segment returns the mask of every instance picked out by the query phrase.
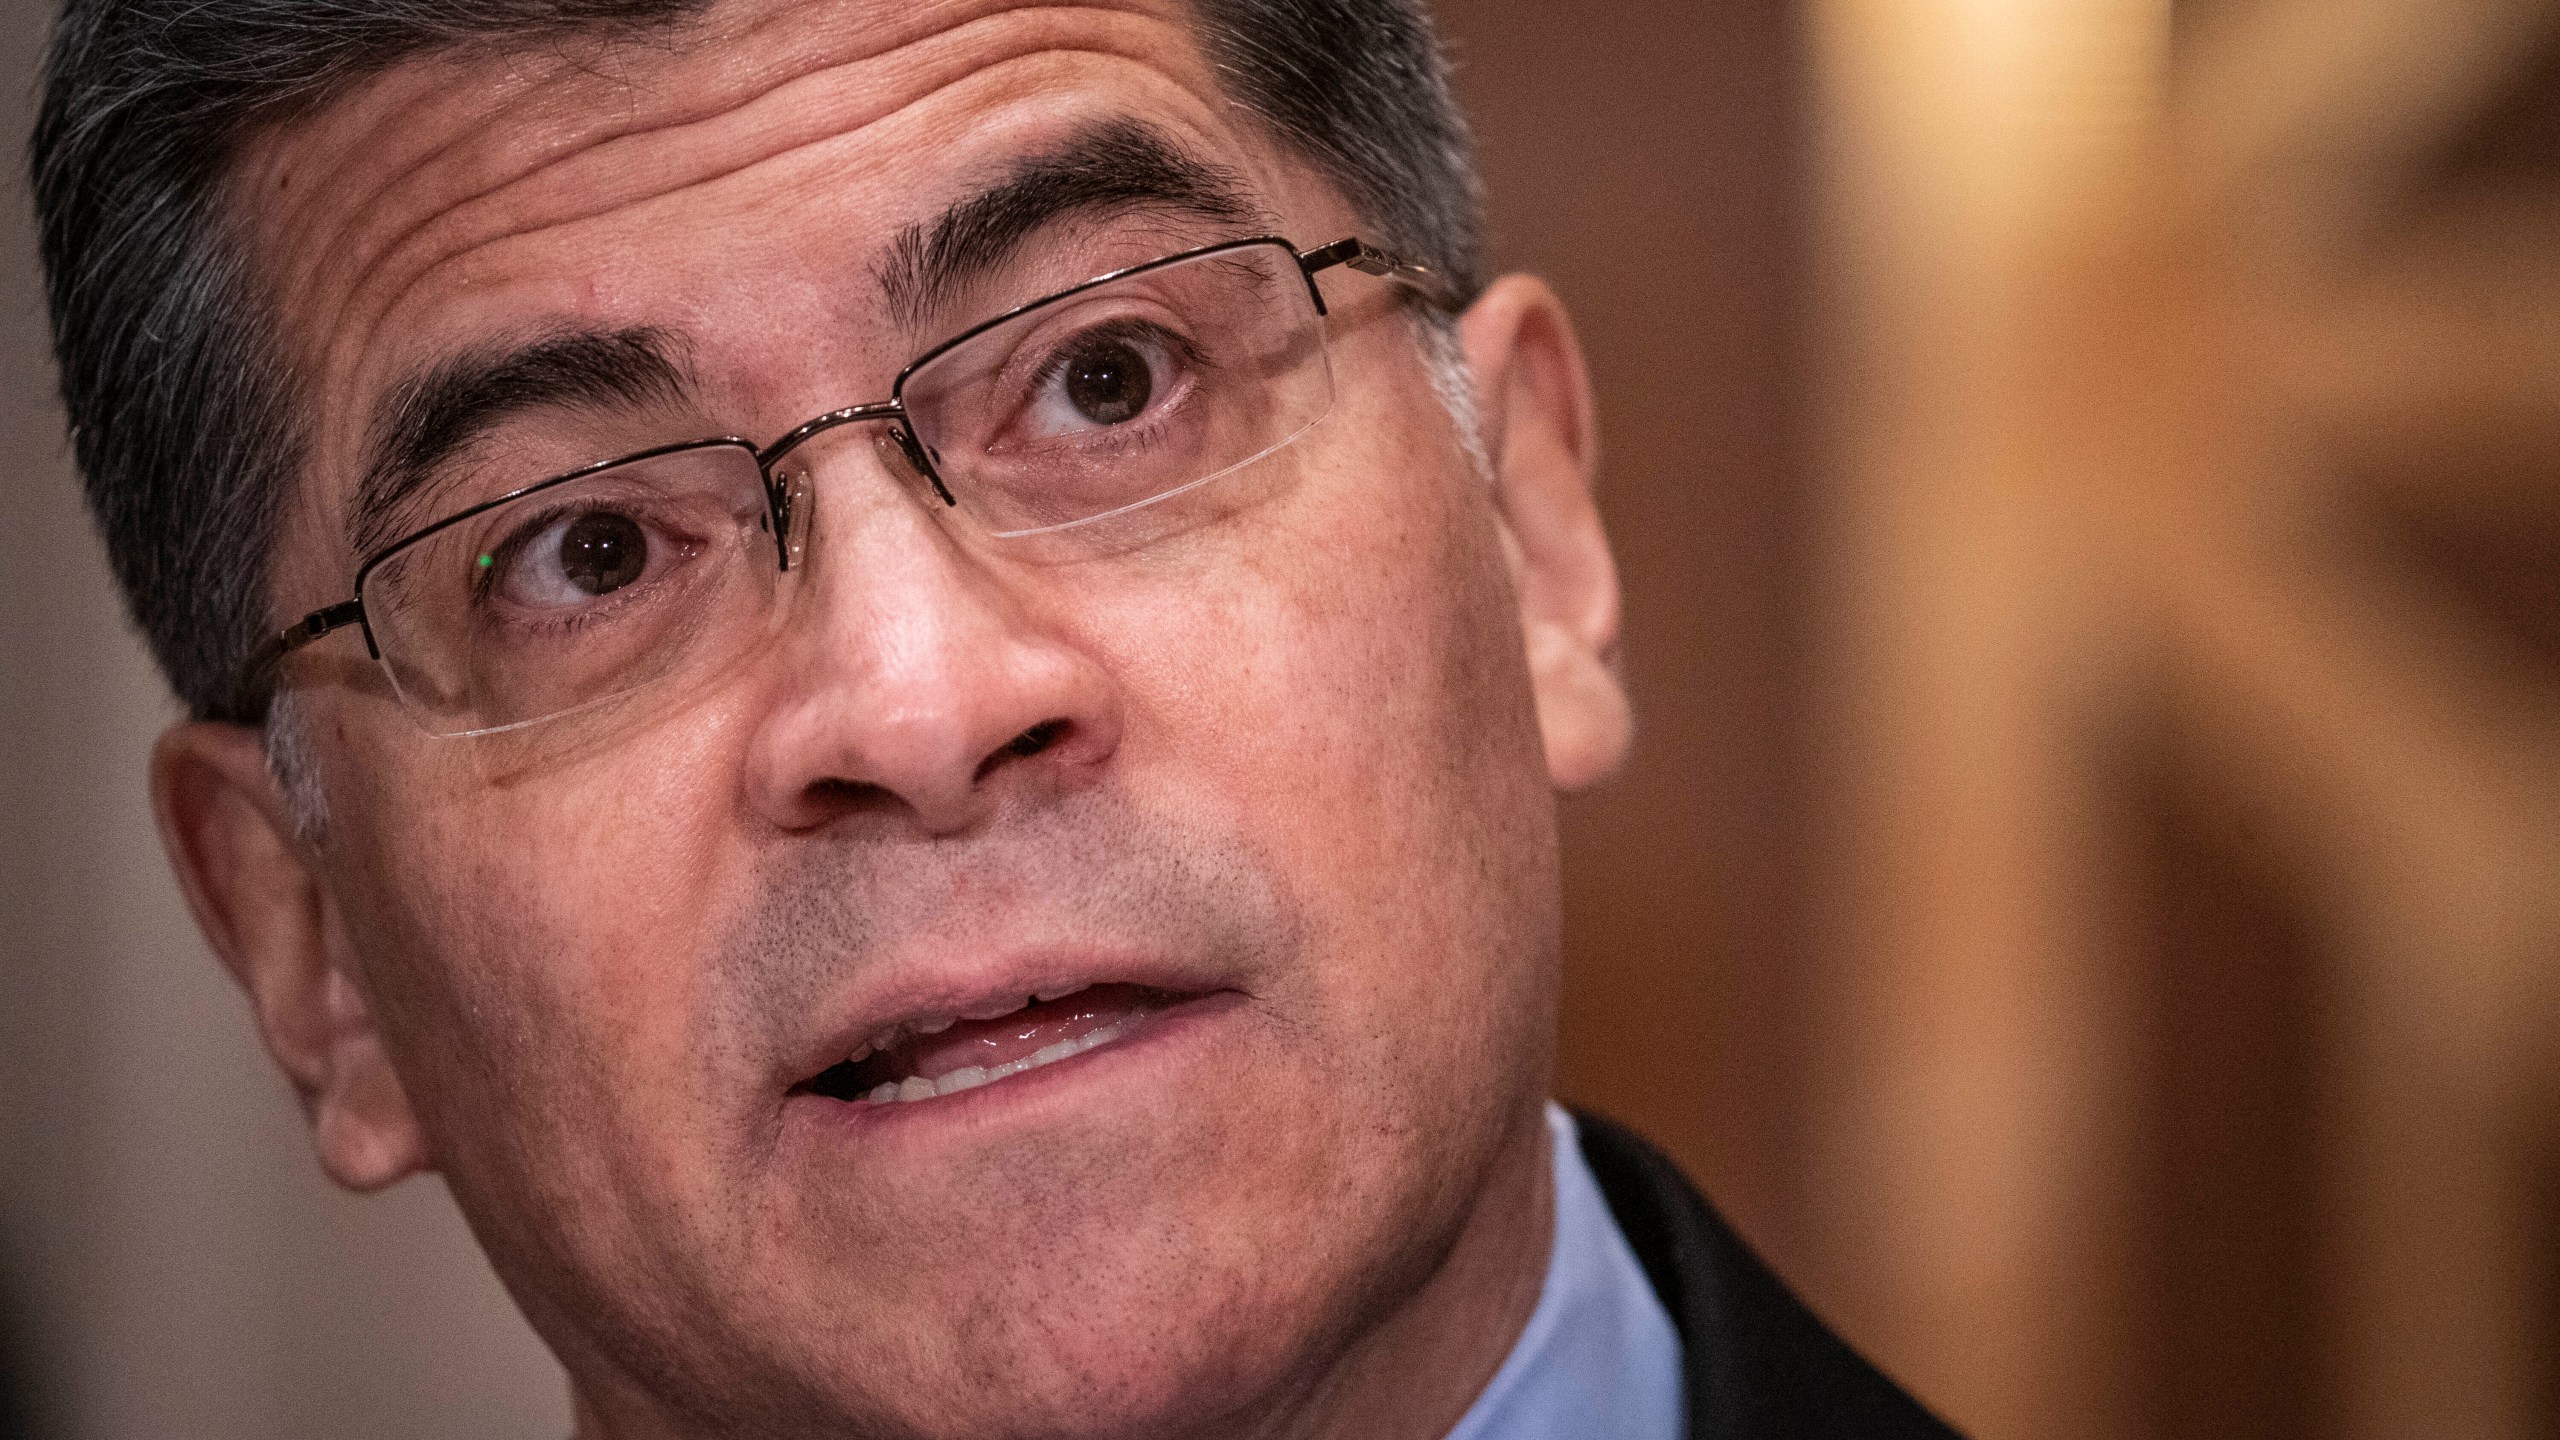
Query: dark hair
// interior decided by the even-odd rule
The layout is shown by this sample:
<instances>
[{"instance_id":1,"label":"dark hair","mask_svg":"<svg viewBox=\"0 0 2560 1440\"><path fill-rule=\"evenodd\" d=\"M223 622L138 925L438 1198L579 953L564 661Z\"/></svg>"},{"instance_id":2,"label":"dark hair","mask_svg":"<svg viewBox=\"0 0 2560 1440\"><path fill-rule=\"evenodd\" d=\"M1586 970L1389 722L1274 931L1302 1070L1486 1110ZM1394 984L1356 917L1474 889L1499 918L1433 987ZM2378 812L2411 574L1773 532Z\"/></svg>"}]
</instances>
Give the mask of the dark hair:
<instances>
[{"instance_id":1,"label":"dark hair","mask_svg":"<svg viewBox=\"0 0 2560 1440\"><path fill-rule=\"evenodd\" d=\"M132 613L175 691L199 719L260 719L267 695L244 671L270 625L267 587L277 519L303 459L297 394L219 194L235 150L250 128L315 104L397 64L432 52L673 27L701 12L705 0L68 0L54 33L30 158L60 382L88 501ZM1384 244L1438 267L1468 296L1478 283L1478 206L1468 140L1422 0L1194 0L1203 47L1232 97L1335 184Z\"/></svg>"}]
</instances>

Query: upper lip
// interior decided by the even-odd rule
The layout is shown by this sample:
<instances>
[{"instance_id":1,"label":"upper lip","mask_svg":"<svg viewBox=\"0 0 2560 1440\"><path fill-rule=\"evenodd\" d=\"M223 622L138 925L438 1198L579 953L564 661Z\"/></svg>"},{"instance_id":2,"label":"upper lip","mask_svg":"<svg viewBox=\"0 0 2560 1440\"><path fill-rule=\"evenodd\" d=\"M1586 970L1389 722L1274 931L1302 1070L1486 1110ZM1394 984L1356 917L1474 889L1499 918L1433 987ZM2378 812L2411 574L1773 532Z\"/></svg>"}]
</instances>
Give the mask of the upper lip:
<instances>
[{"instance_id":1,"label":"upper lip","mask_svg":"<svg viewBox=\"0 0 2560 1440\"><path fill-rule=\"evenodd\" d=\"M936 1018L1002 1017L1036 996L1068 993L1094 985L1123 984L1187 996L1229 987L1202 962L1135 949L1059 948L979 951L961 960L937 945L935 955L871 967L839 1004L822 1013L837 1017L814 1041L795 1053L783 1084L794 1087L836 1064L908 1034Z\"/></svg>"}]
</instances>

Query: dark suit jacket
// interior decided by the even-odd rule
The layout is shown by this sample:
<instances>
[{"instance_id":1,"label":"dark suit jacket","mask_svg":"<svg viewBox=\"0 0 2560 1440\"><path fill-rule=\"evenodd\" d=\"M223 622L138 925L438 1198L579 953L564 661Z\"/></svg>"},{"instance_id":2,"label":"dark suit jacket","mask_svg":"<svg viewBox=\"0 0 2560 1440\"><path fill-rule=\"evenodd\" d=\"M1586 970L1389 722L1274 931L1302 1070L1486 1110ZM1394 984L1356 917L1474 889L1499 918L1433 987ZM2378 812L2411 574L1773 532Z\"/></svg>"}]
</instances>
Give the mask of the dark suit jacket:
<instances>
[{"instance_id":1,"label":"dark suit jacket","mask_svg":"<svg viewBox=\"0 0 2560 1440\"><path fill-rule=\"evenodd\" d=\"M1828 1330L1730 1229L1668 1158L1629 1131L1577 1110L1581 1150L1617 1223L1682 1337L1689 1440L1796 1440L1813 1437L1948 1440L1956 1434Z\"/></svg>"}]
</instances>

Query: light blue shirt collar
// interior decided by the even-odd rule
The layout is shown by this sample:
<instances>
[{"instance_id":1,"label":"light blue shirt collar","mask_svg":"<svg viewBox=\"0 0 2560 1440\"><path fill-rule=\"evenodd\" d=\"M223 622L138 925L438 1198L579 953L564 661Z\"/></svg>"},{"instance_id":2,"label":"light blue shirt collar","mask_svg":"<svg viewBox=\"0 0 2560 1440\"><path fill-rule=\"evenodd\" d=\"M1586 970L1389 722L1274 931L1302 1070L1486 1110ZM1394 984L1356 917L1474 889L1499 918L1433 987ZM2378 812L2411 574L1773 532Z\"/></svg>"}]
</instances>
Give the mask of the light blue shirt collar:
<instances>
[{"instance_id":1,"label":"light blue shirt collar","mask_svg":"<svg viewBox=\"0 0 2560 1440\"><path fill-rule=\"evenodd\" d=\"M1676 1329L1614 1219L1579 1149L1577 1125L1566 1111L1550 1103L1548 1113L1555 1185L1555 1221L1548 1269L1534 1313L1503 1364L1447 1440L1683 1440L1682 1348Z\"/></svg>"}]
</instances>

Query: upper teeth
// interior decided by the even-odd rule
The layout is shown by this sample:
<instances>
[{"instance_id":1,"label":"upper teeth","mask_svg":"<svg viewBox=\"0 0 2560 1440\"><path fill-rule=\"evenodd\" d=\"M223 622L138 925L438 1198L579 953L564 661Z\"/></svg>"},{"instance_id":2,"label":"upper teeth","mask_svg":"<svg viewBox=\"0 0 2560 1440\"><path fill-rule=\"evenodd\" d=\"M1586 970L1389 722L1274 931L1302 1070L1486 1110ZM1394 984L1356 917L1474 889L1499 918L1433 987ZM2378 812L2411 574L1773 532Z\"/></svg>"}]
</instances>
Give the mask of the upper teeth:
<instances>
[{"instance_id":1,"label":"upper teeth","mask_svg":"<svg viewBox=\"0 0 2560 1440\"><path fill-rule=\"evenodd\" d=\"M876 1052L889 1049L911 1035L933 1035L949 1029L956 1020L987 1021L1000 1019L1032 1004L1056 1000L1089 988L1089 984L1078 983L1040 991L1023 1000L1005 996L992 997L973 1008L961 1010L956 1014L929 1014L886 1027L873 1034L847 1058L857 1062Z\"/></svg>"},{"instance_id":2,"label":"upper teeth","mask_svg":"<svg viewBox=\"0 0 2560 1440\"><path fill-rule=\"evenodd\" d=\"M922 1100L980 1086L1061 1060L1119 1038L1133 1021L1126 1019L1075 1039L1054 1042L1026 1057L992 1067L964 1066L932 1081L915 1075L898 1082L884 1082L873 1089L866 1098L873 1103Z\"/></svg>"}]
</instances>

